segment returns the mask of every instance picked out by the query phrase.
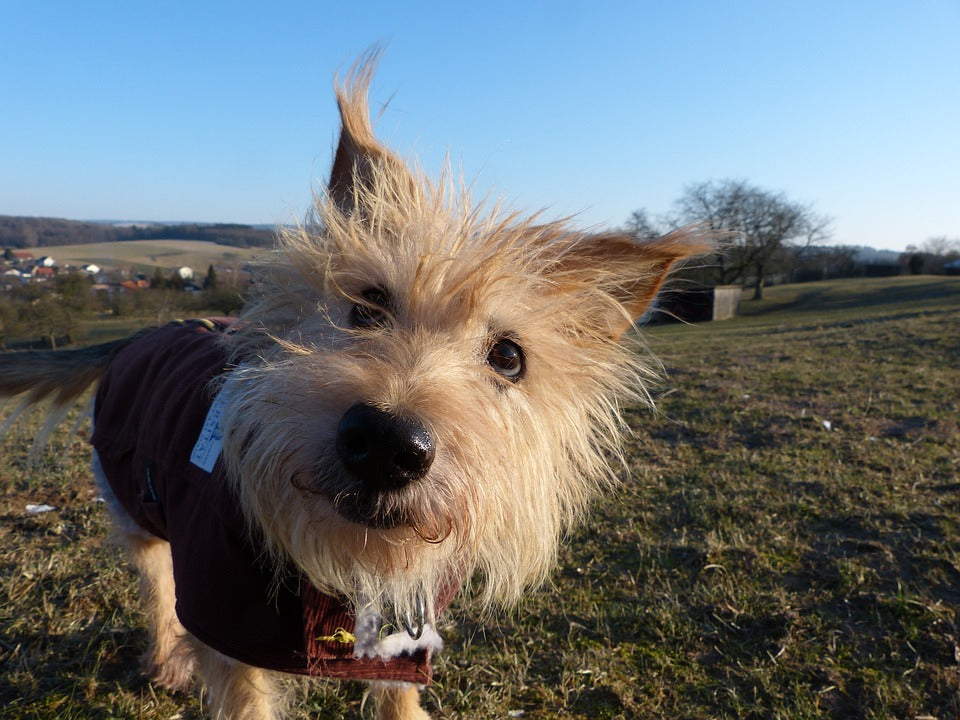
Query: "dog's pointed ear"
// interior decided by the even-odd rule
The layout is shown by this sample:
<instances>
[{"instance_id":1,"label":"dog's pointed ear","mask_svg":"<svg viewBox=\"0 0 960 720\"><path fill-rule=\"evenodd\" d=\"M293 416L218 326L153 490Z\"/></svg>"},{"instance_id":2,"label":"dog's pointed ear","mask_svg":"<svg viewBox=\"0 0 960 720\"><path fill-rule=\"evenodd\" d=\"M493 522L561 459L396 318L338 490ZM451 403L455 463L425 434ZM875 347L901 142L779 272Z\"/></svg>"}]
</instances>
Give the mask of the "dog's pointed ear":
<instances>
[{"instance_id":1,"label":"dog's pointed ear","mask_svg":"<svg viewBox=\"0 0 960 720\"><path fill-rule=\"evenodd\" d=\"M599 331L616 340L641 317L654 299L676 263L690 257L706 253L714 249L714 244L699 228L693 227L675 231L656 239L641 241L630 235L622 233L604 233L584 236L566 247L553 266L550 274L563 286L565 280L581 286L587 284L602 291L601 296L615 301L595 310L600 315L592 320L599 324Z\"/></svg>"},{"instance_id":2,"label":"dog's pointed ear","mask_svg":"<svg viewBox=\"0 0 960 720\"><path fill-rule=\"evenodd\" d=\"M327 189L330 197L344 214L352 214L362 206L365 198L376 191L376 183L385 181L398 182L413 187L413 179L403 162L378 141L374 135L369 113L368 90L382 50L375 48L359 59L350 70L342 84L337 84L336 95L341 121L341 130Z\"/></svg>"}]
</instances>

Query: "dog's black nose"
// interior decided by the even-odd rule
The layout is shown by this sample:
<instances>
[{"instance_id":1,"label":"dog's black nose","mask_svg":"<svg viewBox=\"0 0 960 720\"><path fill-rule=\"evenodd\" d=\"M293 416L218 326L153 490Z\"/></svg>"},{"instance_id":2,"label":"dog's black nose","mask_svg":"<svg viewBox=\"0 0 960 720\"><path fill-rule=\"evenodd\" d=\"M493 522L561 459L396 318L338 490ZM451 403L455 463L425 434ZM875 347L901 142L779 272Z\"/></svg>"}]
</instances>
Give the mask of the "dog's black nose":
<instances>
[{"instance_id":1,"label":"dog's black nose","mask_svg":"<svg viewBox=\"0 0 960 720\"><path fill-rule=\"evenodd\" d=\"M428 429L415 419L397 416L366 403L357 403L346 412L338 425L336 444L338 456L346 469L371 491L385 491L398 489L426 475L435 457L434 439Z\"/></svg>"}]
</instances>

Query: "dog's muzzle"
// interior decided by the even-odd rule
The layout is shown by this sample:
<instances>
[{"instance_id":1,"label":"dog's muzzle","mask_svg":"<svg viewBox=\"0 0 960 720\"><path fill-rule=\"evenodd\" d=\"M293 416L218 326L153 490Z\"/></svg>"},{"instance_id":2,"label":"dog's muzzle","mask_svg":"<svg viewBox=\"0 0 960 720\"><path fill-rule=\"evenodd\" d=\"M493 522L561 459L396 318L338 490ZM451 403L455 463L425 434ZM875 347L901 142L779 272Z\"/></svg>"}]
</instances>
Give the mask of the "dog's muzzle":
<instances>
[{"instance_id":1,"label":"dog's muzzle","mask_svg":"<svg viewBox=\"0 0 960 720\"><path fill-rule=\"evenodd\" d=\"M337 454L345 470L363 485L363 494L374 494L398 490L425 476L433 463L436 452L433 436L425 426L414 418L397 416L367 403L356 403L344 414L337 428L336 445Z\"/></svg>"}]
</instances>

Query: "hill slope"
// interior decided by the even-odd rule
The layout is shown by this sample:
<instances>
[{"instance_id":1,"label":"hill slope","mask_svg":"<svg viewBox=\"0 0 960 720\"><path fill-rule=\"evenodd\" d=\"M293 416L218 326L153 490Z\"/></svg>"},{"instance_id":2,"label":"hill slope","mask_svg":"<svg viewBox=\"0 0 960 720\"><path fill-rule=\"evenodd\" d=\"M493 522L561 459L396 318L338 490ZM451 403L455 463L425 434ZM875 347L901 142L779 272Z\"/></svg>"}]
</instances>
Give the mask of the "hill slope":
<instances>
[{"instance_id":1,"label":"hill slope","mask_svg":"<svg viewBox=\"0 0 960 720\"><path fill-rule=\"evenodd\" d=\"M0 215L0 248L23 249L53 247L63 245L158 239L170 239L204 241L240 247L268 247L274 243L275 231L238 224L189 224L100 223L50 218L22 217Z\"/></svg>"}]
</instances>

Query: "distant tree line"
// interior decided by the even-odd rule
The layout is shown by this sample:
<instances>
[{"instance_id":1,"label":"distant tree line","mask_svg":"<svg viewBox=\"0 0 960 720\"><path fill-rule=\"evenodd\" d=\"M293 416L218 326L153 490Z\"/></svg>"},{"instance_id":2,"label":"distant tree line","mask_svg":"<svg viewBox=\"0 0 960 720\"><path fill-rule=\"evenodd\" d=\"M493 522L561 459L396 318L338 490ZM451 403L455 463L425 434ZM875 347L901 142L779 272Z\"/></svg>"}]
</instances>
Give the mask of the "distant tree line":
<instances>
[{"instance_id":1,"label":"distant tree line","mask_svg":"<svg viewBox=\"0 0 960 720\"><path fill-rule=\"evenodd\" d=\"M900 264L874 264L858 260L858 248L829 246L831 219L815 211L811 205L795 201L783 194L763 189L743 180L722 180L688 185L668 216L653 221L642 208L633 212L623 229L641 239L657 237L673 229L694 225L717 242L717 251L712 258L682 271L682 276L692 282L707 286L737 284L752 288L754 299L761 299L764 285L770 281L797 282L858 275L943 272L946 262L960 256L960 241L932 237L922 248L910 248L900 258Z\"/></svg>"},{"instance_id":2,"label":"distant tree line","mask_svg":"<svg viewBox=\"0 0 960 720\"><path fill-rule=\"evenodd\" d=\"M275 231L238 224L174 224L152 225L120 225L49 218L6 216L0 215L0 246L19 249L41 248L62 245L138 240L175 239L213 242L238 247L270 247L275 241Z\"/></svg>"},{"instance_id":3,"label":"distant tree line","mask_svg":"<svg viewBox=\"0 0 960 720\"><path fill-rule=\"evenodd\" d=\"M951 239L945 236L938 236L930 238L919 246L908 245L904 254L904 264L910 274L941 274L949 271L956 275L960 271L955 268L947 269L953 263L960 260L960 239Z\"/></svg>"}]
</instances>

